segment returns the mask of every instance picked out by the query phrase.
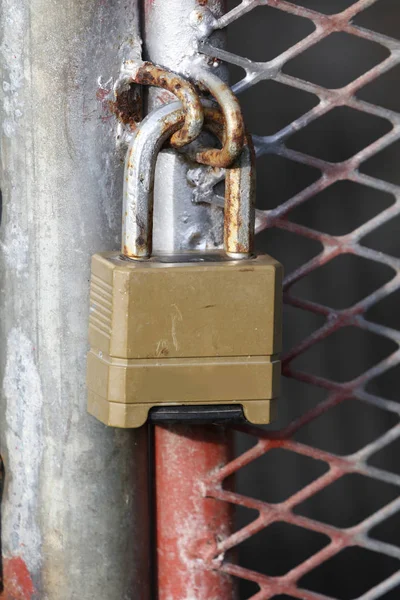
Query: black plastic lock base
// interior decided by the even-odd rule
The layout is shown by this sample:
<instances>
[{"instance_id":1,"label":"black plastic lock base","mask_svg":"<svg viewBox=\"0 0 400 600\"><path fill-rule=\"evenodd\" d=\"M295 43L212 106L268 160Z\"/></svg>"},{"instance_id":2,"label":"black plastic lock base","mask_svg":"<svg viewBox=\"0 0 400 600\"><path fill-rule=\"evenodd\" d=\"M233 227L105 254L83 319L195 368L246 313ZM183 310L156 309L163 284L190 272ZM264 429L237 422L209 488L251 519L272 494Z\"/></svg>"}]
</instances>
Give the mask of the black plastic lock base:
<instances>
[{"instance_id":1,"label":"black plastic lock base","mask_svg":"<svg viewBox=\"0 0 400 600\"><path fill-rule=\"evenodd\" d=\"M149 412L149 422L153 424L226 424L243 423L247 422L243 414L243 408L239 405L185 405L181 406L167 406L153 407Z\"/></svg>"}]
</instances>

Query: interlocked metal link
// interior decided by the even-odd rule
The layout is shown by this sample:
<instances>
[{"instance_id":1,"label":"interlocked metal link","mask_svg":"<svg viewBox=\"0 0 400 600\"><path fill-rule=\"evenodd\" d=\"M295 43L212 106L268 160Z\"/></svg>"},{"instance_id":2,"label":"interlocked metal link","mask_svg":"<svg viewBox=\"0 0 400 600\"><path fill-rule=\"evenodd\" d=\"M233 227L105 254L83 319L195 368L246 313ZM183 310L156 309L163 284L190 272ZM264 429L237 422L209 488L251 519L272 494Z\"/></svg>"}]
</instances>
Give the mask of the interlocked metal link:
<instances>
[{"instance_id":1,"label":"interlocked metal link","mask_svg":"<svg viewBox=\"0 0 400 600\"><path fill-rule=\"evenodd\" d=\"M225 130L223 138L223 145L221 149L205 149L198 153L196 157L197 162L215 167L228 167L234 162L241 152L244 143L245 133L243 119L239 102L228 86L217 77L208 71L200 70L198 71L192 71L192 77L195 76L197 81L208 90L217 101L223 113Z\"/></svg>"},{"instance_id":2,"label":"interlocked metal link","mask_svg":"<svg viewBox=\"0 0 400 600\"><path fill-rule=\"evenodd\" d=\"M254 62L214 47L204 38L201 48L204 53L243 68L247 75L233 87L238 94L263 80L272 80L293 88L315 94L321 100L316 106L273 135L254 137L259 156L270 153L319 169L323 173L316 182L272 210L258 211L260 230L273 227L294 233L307 239L319 241L323 248L319 254L287 275L285 282L285 300L287 304L326 318L324 324L289 350L284 358L284 375L326 391L326 399L278 432L271 432L248 426L240 429L253 437L255 445L203 481L202 494L236 506L255 510L259 514L247 525L212 547L213 540L206 540L202 552L212 548L204 559L209 567L258 585L259 590L250 596L252 600L268 600L274 598L295 598L301 600L334 600L331 594L326 595L304 588L302 578L346 549L356 546L400 561L400 545L377 540L370 531L400 510L400 497L349 529L341 528L297 514L297 506L347 475L358 474L376 482L387 483L400 487L400 475L375 467L368 462L371 457L400 438L400 422L352 455L339 456L296 441L292 437L326 412L353 399L388 412L400 419L400 404L367 390L368 384L400 363L400 332L393 327L377 324L365 316L368 310L400 288L400 258L364 246L361 241L364 237L400 215L400 186L364 173L359 167L368 159L390 146L400 138L400 116L398 112L359 99L356 94L360 89L400 63L400 41L356 25L352 21L362 11L379 2L375 0L357 0L340 13L327 15L305 8L302 1L274 0L244 0L223 17L214 21L211 30L225 27L257 7L268 6L292 15L307 18L315 24L314 32L268 62ZM389 55L379 63L340 89L329 89L282 72L283 66L290 60L329 36L333 32L340 32L379 44L388 50ZM391 124L391 130L343 162L333 163L289 148L286 143L289 137L333 109L345 106L365 114L383 118ZM346 235L331 235L297 223L288 219L289 212L342 179L390 194L394 200L393 204ZM293 295L290 288L298 281L338 257L347 253L392 268L393 276L386 284L348 308L340 310ZM327 472L277 505L224 489L224 481L243 468L277 448L325 462L328 467ZM293 368L292 361L339 330L349 326L386 338L397 345L395 351L370 367L357 377L344 383ZM326 546L281 576L269 576L222 558L229 551L271 525L281 522L326 535L329 540ZM400 589L400 569L358 596L358 600L376 600ZM287 554L291 553L290 543L282 537L280 544ZM340 346L336 359L340 361ZM256 552L263 553L259 545ZM363 417L361 405L360 424Z\"/></svg>"},{"instance_id":3,"label":"interlocked metal link","mask_svg":"<svg viewBox=\"0 0 400 600\"><path fill-rule=\"evenodd\" d=\"M120 90L132 83L160 87L167 90L175 95L182 103L185 113L184 121L181 126L171 137L171 146L179 148L194 141L198 136L202 129L204 117L201 101L195 88L189 81L177 74L168 70L155 65L150 62L130 61L125 61L124 66L125 74L118 80L115 92L117 96Z\"/></svg>"},{"instance_id":4,"label":"interlocked metal link","mask_svg":"<svg viewBox=\"0 0 400 600\"><path fill-rule=\"evenodd\" d=\"M201 100L194 86L188 80L177 74L148 62L126 61L124 65L124 71L114 88L116 97L132 83L160 87L174 94L182 103L185 113L185 118L183 124L172 136L170 141L171 147L180 148L194 141L201 132L204 118ZM216 167L228 167L234 162L241 152L244 142L244 125L239 102L229 87L215 75L203 69L199 69L191 73L197 84L209 92L218 103L223 113L225 122L225 133L223 137L221 149L207 148L198 152L196 160L200 163Z\"/></svg>"},{"instance_id":5,"label":"interlocked metal link","mask_svg":"<svg viewBox=\"0 0 400 600\"><path fill-rule=\"evenodd\" d=\"M170 103L151 113L140 125L140 135L135 136L131 142L127 153L124 183L123 210L122 254L131 259L150 258L152 250L152 224L153 206L152 191L154 183L154 173L158 152L169 136L180 128L186 117L184 109L177 103ZM227 200L225 214L225 251L237 259L244 258L252 253L254 232L254 154L251 138L245 138L245 145L239 157L233 166L227 170L227 190L231 196ZM217 109L205 108L205 126L219 137L224 137L224 117Z\"/></svg>"}]
</instances>

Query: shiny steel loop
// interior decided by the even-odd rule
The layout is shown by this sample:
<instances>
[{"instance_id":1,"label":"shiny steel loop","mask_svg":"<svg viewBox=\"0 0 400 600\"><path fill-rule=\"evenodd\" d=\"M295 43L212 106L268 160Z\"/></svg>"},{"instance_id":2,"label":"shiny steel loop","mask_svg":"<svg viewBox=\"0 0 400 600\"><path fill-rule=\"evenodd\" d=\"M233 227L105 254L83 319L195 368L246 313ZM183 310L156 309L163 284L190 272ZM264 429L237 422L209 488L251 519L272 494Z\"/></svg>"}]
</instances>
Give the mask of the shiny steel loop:
<instances>
[{"instance_id":1,"label":"shiny steel loop","mask_svg":"<svg viewBox=\"0 0 400 600\"><path fill-rule=\"evenodd\" d=\"M185 110L177 103L172 103L159 108L144 119L129 146L126 159L124 179L123 208L122 254L131 259L145 259L151 257L152 247L153 194L155 167L159 150L171 134L175 133L185 120ZM243 151L233 166L226 171L226 194L224 232L224 250L235 259L245 258L253 251L254 224L254 154L250 138L245 136ZM220 138L224 136L224 117L217 109L205 109L206 119L205 126Z\"/></svg>"},{"instance_id":2,"label":"shiny steel loop","mask_svg":"<svg viewBox=\"0 0 400 600\"><path fill-rule=\"evenodd\" d=\"M117 82L116 96L122 87L132 83L160 87L167 90L176 96L181 102L185 113L185 117L179 130L174 133L171 138L171 146L179 148L191 142L197 138L202 129L204 116L201 102L197 92L193 84L179 75L175 73L155 65L149 62L125 62L126 75Z\"/></svg>"}]
</instances>

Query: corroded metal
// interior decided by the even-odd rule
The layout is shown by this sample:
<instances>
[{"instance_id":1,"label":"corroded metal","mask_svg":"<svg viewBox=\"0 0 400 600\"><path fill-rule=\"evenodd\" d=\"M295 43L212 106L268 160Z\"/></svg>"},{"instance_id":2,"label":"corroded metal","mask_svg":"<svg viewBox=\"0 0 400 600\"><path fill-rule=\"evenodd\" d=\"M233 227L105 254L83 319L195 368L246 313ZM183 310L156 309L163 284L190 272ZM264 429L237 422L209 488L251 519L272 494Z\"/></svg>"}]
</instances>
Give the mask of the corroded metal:
<instances>
[{"instance_id":1,"label":"corroded metal","mask_svg":"<svg viewBox=\"0 0 400 600\"><path fill-rule=\"evenodd\" d=\"M236 597L234 592L235 584L233 579L213 569L203 569L209 555L214 553L219 540L224 541L228 539L231 532L233 517L232 506L207 497L201 492L202 482L214 465L223 464L231 459L231 433L222 427L208 426L181 426L181 435L177 435L177 426L158 427L155 448L156 467L155 478L157 517L158 596L160 600L230 600ZM223 562L224 554L220 553L219 562Z\"/></svg>"},{"instance_id":2,"label":"corroded metal","mask_svg":"<svg viewBox=\"0 0 400 600\"><path fill-rule=\"evenodd\" d=\"M255 205L255 155L251 135L245 134L241 153L236 161L225 171L226 183L226 188L224 204L224 248L227 253L235 257L253 253L254 249ZM205 108L205 127L211 131L222 141L225 134L225 121L223 113L213 108ZM202 201L200 196L197 201Z\"/></svg>"},{"instance_id":3,"label":"corroded metal","mask_svg":"<svg viewBox=\"0 0 400 600\"><path fill-rule=\"evenodd\" d=\"M229 167L238 157L243 147L245 135L244 125L240 105L236 97L228 86L220 79L208 71L195 69L191 70L191 76L207 89L217 101L224 116L224 135L222 149L204 149L196 155L197 162L215 167Z\"/></svg>"},{"instance_id":4,"label":"corroded metal","mask_svg":"<svg viewBox=\"0 0 400 600\"><path fill-rule=\"evenodd\" d=\"M159 153L154 191L154 219L153 246L155 252L171 253L177 250L213 249L222 245L223 225L223 216L221 208L192 202L193 186L188 182L186 174L190 166L185 157L176 152L166 149ZM190 71L190 63L200 61L203 68L210 70L226 82L227 71L221 62L212 60L205 56L201 57L197 51L197 33L191 21L191 12L203 4L205 0L169 0L165 2L157 2L146 0L144 4L143 35L143 54L144 58L183 75ZM162 89L150 87L148 91L148 110L174 100L174 95ZM208 0L207 7L218 17L222 15L224 10L224 0ZM211 36L218 46L224 43L225 33L218 31Z\"/></svg>"},{"instance_id":5,"label":"corroded metal","mask_svg":"<svg viewBox=\"0 0 400 600\"><path fill-rule=\"evenodd\" d=\"M2 221L1 226L1 276L0 373L1 377L0 424L1 455L5 472L1 508L3 600L117 600L149 597L147 432L111 431L86 414L85 363L89 306L90 256L96 251L113 249L119 244L122 197L122 166L115 145L115 121L107 111L108 78L118 76L121 60L119 44L130 58L140 57L137 2L112 2L32 0L4 0L0 10L1 86L0 92Z\"/></svg>"},{"instance_id":6,"label":"corroded metal","mask_svg":"<svg viewBox=\"0 0 400 600\"><path fill-rule=\"evenodd\" d=\"M193 85L188 81L179 75L149 62L127 60L124 62L123 73L117 82L115 92L118 101L118 96L125 91L134 83L142 85L159 87L169 91L175 95L182 103L185 113L185 117L184 122L178 131L173 134L171 138L171 145L178 148L187 144L196 139L201 131L203 123L203 113L201 101Z\"/></svg>"},{"instance_id":7,"label":"corroded metal","mask_svg":"<svg viewBox=\"0 0 400 600\"><path fill-rule=\"evenodd\" d=\"M113 104L114 110L122 122L129 123L133 118L136 123L139 119L138 104L134 97L134 91L131 87L134 83L144 85L160 87L172 93L181 101L186 114L185 119L179 130L172 135L170 142L172 147L179 148L195 140L201 132L203 121L202 104L194 86L187 80L177 74L148 62L132 61L124 61L122 75L118 80L115 87L116 100ZM245 133L243 119L239 102L229 87L220 78L206 70L195 68L191 74L192 78L200 88L211 93L219 105L224 115L225 131L221 149L210 148L204 149L197 153L196 160L200 163L217 167L229 167L239 155L243 146Z\"/></svg>"},{"instance_id":8,"label":"corroded metal","mask_svg":"<svg viewBox=\"0 0 400 600\"><path fill-rule=\"evenodd\" d=\"M144 119L137 134L130 143L127 153L125 168L123 199L122 239L121 251L124 256L134 259L151 257L152 249L153 209L153 193L155 166L159 150L170 135L179 129L185 118L185 112L176 102L159 109Z\"/></svg>"},{"instance_id":9,"label":"corroded metal","mask_svg":"<svg viewBox=\"0 0 400 600\"><path fill-rule=\"evenodd\" d=\"M226 176L225 208L224 217L225 226L224 231L224 245L227 252L233 256L252 253L254 249L255 203L255 160L253 144L250 136L246 135L242 152L232 167L227 169Z\"/></svg>"},{"instance_id":10,"label":"corroded metal","mask_svg":"<svg viewBox=\"0 0 400 600\"><path fill-rule=\"evenodd\" d=\"M160 148L169 136L181 126L185 118L185 111L176 104L170 104L152 113L143 121L136 135L131 142L127 153L124 183L122 250L123 255L133 259L150 257L152 250L153 191L155 166ZM254 154L251 141L246 138L245 150L241 154L234 166L227 170L226 205L224 227L224 241L225 251L239 259L248 256L252 251L254 231ZM225 123L223 116L214 109L206 109L207 118L206 125L212 129Z\"/></svg>"}]
</instances>

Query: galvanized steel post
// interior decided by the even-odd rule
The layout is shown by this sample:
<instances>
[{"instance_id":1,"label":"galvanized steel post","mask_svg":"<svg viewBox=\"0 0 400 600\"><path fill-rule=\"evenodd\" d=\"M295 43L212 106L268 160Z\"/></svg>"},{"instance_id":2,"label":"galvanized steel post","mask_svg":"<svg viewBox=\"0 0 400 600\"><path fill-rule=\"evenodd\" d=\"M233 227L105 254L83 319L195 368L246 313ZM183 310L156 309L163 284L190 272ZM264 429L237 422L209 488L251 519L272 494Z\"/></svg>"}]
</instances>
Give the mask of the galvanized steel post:
<instances>
[{"instance_id":1,"label":"galvanized steel post","mask_svg":"<svg viewBox=\"0 0 400 600\"><path fill-rule=\"evenodd\" d=\"M234 597L234 585L230 577L213 571L209 560L210 540L217 542L229 535L231 512L227 505L211 501L200 493L203 479L229 459L230 443L223 428L176 425L155 428L157 565L159 600L215 600L229 600ZM200 249L223 244L222 214L219 208L192 203L193 189L187 178L188 164L184 157L170 150L161 152L158 160L155 184L153 245L155 251L171 252L175 250ZM191 14L203 3L198 0L169 0L165 2L153 2L146 0L144 20L144 50L146 58L178 72L184 72L196 59L196 30L192 25ZM149 108L175 99L167 93L156 89L150 92ZM223 0L212 0L209 4L210 10L217 15L222 14ZM203 68L216 70L206 58L202 63Z\"/></svg>"},{"instance_id":2,"label":"galvanized steel post","mask_svg":"<svg viewBox=\"0 0 400 600\"><path fill-rule=\"evenodd\" d=\"M1 235L2 294L1 299L1 368L2 384L0 434L5 481L2 503L2 539L4 586L3 598L9 600L121 600L149 598L148 543L147 449L146 430L123 431L106 428L86 413L85 358L87 347L88 294L91 253L118 247L121 225L122 161L116 150L115 121L109 110L108 93L125 57L139 58L138 9L135 2L92 2L88 0L71 0L67 4L45 0L3 0L1 16L1 173L3 200Z\"/></svg>"},{"instance_id":3,"label":"galvanized steel post","mask_svg":"<svg viewBox=\"0 0 400 600\"><path fill-rule=\"evenodd\" d=\"M154 192L154 217L153 250L167 252L175 250L198 249L220 245L223 237L223 220L220 208L192 203L193 185L187 178L188 166L187 159L174 151L166 150L161 152L158 161ZM197 68L210 69L223 79L226 74L223 68L214 66L214 62L205 57L199 60L196 48L199 32L193 25L193 12L201 6L203 0L168 0L164 2L156 2L145 0L144 7L143 40L143 50L145 58L179 73L186 73L188 68ZM149 88L148 109L176 100L172 94L159 88ZM210 0L209 9L216 15L222 14L224 1L220 0ZM217 33L220 45L223 38L221 32Z\"/></svg>"}]
</instances>

